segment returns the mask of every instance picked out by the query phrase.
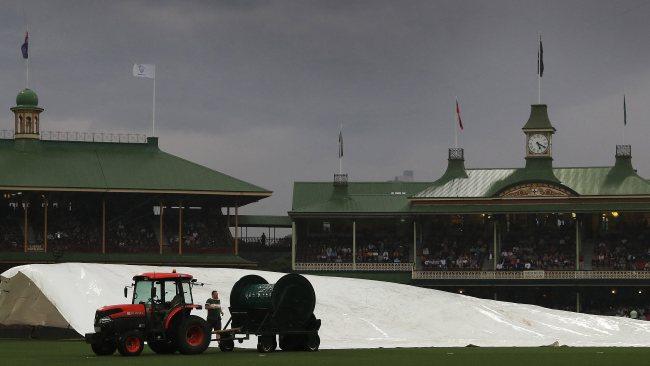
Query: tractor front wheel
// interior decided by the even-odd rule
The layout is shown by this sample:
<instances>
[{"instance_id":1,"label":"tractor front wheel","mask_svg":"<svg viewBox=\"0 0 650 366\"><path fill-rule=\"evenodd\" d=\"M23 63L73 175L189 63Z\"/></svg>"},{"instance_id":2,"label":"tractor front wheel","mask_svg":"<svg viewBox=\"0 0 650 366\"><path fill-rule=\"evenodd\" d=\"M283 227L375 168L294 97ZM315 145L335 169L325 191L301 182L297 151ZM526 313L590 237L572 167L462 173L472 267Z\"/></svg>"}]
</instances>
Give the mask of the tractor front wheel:
<instances>
[{"instance_id":1,"label":"tractor front wheel","mask_svg":"<svg viewBox=\"0 0 650 366\"><path fill-rule=\"evenodd\" d=\"M144 340L141 333L135 330L125 332L119 337L117 347L119 353L123 356L138 356L143 351L144 347Z\"/></svg>"},{"instance_id":2,"label":"tractor front wheel","mask_svg":"<svg viewBox=\"0 0 650 366\"><path fill-rule=\"evenodd\" d=\"M194 315L191 315L180 322L177 329L176 336L177 345L180 352L187 355L203 353L208 347L211 339L209 326L204 319Z\"/></svg>"},{"instance_id":3,"label":"tractor front wheel","mask_svg":"<svg viewBox=\"0 0 650 366\"><path fill-rule=\"evenodd\" d=\"M117 348L115 343L114 342L104 341L105 342L97 343L93 343L91 344L91 348L96 355L99 356L106 356L111 355L115 352L116 348Z\"/></svg>"}]
</instances>

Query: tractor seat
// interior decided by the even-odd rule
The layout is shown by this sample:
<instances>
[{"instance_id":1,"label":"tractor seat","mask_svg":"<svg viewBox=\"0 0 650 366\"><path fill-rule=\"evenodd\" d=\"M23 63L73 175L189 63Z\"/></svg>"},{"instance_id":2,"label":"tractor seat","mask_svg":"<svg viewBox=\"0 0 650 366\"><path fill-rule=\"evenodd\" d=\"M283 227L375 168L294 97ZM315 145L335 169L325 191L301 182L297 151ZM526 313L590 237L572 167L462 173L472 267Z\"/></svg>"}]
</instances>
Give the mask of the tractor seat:
<instances>
[{"instance_id":1,"label":"tractor seat","mask_svg":"<svg viewBox=\"0 0 650 366\"><path fill-rule=\"evenodd\" d=\"M173 299L168 303L169 305L169 310L171 310L178 306L182 304L184 299L182 294L180 293L176 295L175 295Z\"/></svg>"}]
</instances>

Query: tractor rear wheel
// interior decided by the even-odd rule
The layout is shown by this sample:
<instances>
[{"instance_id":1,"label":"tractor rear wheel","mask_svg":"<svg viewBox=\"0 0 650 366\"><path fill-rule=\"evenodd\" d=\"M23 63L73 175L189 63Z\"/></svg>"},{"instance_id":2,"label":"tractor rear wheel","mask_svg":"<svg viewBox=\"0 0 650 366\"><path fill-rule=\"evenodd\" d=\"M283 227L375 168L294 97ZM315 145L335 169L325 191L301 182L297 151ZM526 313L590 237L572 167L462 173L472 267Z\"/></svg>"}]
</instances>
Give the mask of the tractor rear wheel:
<instances>
[{"instance_id":1,"label":"tractor rear wheel","mask_svg":"<svg viewBox=\"0 0 650 366\"><path fill-rule=\"evenodd\" d=\"M219 345L219 349L224 352L229 352L234 350L234 341L232 340L225 340L217 342Z\"/></svg>"},{"instance_id":2,"label":"tractor rear wheel","mask_svg":"<svg viewBox=\"0 0 650 366\"><path fill-rule=\"evenodd\" d=\"M208 325L205 320L200 317L193 315L191 315L181 321L176 331L176 342L180 352L187 355L203 353L208 347L211 339L211 333Z\"/></svg>"},{"instance_id":3,"label":"tractor rear wheel","mask_svg":"<svg viewBox=\"0 0 650 366\"><path fill-rule=\"evenodd\" d=\"M149 348L154 352L158 354L172 354L176 352L177 348L175 344L171 341L159 341L151 340L149 341L148 342Z\"/></svg>"},{"instance_id":4,"label":"tractor rear wheel","mask_svg":"<svg viewBox=\"0 0 650 366\"><path fill-rule=\"evenodd\" d=\"M261 353L267 353L272 352L276 349L277 345L274 335L268 335L264 336L259 336L258 339L257 350Z\"/></svg>"},{"instance_id":5,"label":"tractor rear wheel","mask_svg":"<svg viewBox=\"0 0 650 366\"><path fill-rule=\"evenodd\" d=\"M103 341L105 342L97 343L93 343L91 344L91 348L96 355L99 356L105 356L112 355L116 350L116 344L113 342L107 341Z\"/></svg>"},{"instance_id":6,"label":"tractor rear wheel","mask_svg":"<svg viewBox=\"0 0 650 366\"><path fill-rule=\"evenodd\" d=\"M141 332L135 330L131 330L133 331L128 331L121 335L118 340L117 345L118 352L123 356L138 356L143 351L144 347L144 340Z\"/></svg>"}]
</instances>

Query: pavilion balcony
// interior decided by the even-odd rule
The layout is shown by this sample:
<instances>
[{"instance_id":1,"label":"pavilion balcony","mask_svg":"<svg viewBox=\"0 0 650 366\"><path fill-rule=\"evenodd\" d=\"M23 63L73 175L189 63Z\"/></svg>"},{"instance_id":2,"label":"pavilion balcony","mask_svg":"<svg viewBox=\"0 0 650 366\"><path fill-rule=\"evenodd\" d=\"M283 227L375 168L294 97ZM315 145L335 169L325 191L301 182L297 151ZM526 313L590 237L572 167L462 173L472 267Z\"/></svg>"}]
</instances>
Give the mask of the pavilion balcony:
<instances>
[{"instance_id":1,"label":"pavilion balcony","mask_svg":"<svg viewBox=\"0 0 650 366\"><path fill-rule=\"evenodd\" d=\"M356 271L379 272L408 272L413 270L413 263L337 263L295 263L295 271Z\"/></svg>"},{"instance_id":2,"label":"pavilion balcony","mask_svg":"<svg viewBox=\"0 0 650 366\"><path fill-rule=\"evenodd\" d=\"M508 271L474 271L455 270L451 271L412 271L412 280L643 280L650 279L650 271L574 271L552 270Z\"/></svg>"}]
</instances>

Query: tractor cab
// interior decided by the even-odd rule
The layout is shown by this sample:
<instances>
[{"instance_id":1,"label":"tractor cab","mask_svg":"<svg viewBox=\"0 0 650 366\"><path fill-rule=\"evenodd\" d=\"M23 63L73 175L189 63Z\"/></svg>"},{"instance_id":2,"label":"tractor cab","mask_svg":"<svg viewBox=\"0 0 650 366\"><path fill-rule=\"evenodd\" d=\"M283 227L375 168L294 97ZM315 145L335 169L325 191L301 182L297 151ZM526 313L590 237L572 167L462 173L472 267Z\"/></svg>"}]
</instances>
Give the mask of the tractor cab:
<instances>
[{"instance_id":1,"label":"tractor cab","mask_svg":"<svg viewBox=\"0 0 650 366\"><path fill-rule=\"evenodd\" d=\"M191 275L185 274L174 273L146 273L132 277L134 281L133 285L132 304L144 305L147 310L147 315L163 315L180 306L193 304L192 289L192 285L195 281ZM128 297L128 287L124 288L125 297Z\"/></svg>"}]
</instances>

